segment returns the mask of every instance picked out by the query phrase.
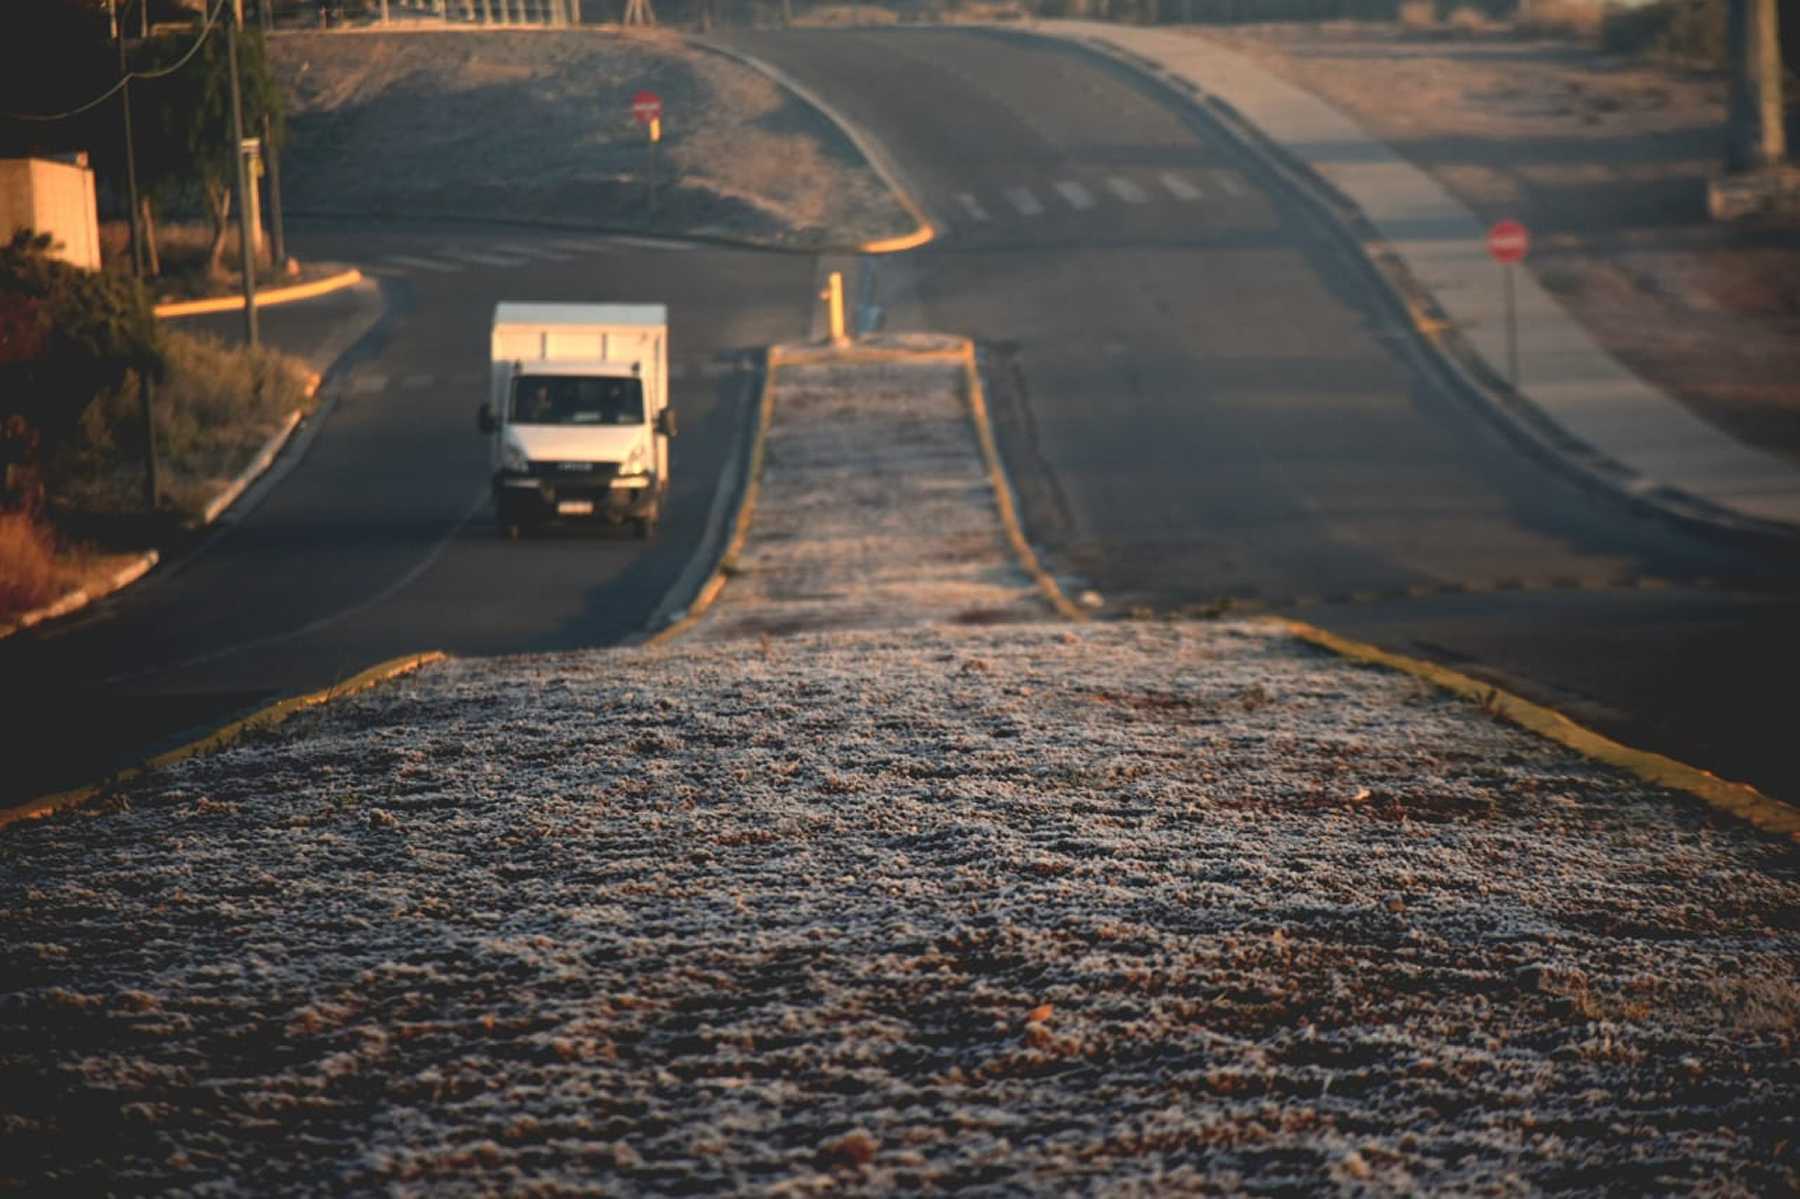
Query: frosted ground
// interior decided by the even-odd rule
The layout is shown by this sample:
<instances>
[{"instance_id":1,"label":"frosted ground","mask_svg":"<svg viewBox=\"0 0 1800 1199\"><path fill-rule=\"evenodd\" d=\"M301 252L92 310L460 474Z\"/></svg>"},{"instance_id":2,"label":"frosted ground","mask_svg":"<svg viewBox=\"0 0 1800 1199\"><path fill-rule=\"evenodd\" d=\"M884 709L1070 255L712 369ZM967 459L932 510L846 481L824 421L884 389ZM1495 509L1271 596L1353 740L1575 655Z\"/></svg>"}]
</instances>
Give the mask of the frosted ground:
<instances>
[{"instance_id":1,"label":"frosted ground","mask_svg":"<svg viewBox=\"0 0 1800 1199\"><path fill-rule=\"evenodd\" d=\"M1004 557L949 371L931 366L859 375L853 398L829 369L785 371L756 529L721 604L693 634L660 648L447 663L131 785L89 809L0 835L0 1187L24 1191L535 1193L986 1191L1145 1193L1295 1189L1773 1193L1799 1185L1800 882L1794 848L1601 769L1402 676L1345 663L1256 623L1054 625ZM957 498L910 521L879 500L884 478L897 501ZM926 565L910 576L881 547L887 538ZM832 447L814 425L826 415L849 436Z\"/></svg>"}]
</instances>

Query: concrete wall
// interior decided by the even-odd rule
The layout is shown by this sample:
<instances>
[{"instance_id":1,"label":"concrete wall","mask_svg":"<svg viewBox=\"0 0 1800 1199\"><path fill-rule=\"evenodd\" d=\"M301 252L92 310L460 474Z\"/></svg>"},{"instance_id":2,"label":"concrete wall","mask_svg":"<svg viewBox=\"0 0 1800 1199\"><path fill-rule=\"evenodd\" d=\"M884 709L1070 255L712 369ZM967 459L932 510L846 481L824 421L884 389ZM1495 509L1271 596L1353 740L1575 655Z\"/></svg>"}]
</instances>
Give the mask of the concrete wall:
<instances>
[{"instance_id":1,"label":"concrete wall","mask_svg":"<svg viewBox=\"0 0 1800 1199\"><path fill-rule=\"evenodd\" d=\"M9 240L20 227L50 234L57 245L52 254L76 266L98 271L101 262L94 174L86 167L42 159L0 159L0 239Z\"/></svg>"}]
</instances>

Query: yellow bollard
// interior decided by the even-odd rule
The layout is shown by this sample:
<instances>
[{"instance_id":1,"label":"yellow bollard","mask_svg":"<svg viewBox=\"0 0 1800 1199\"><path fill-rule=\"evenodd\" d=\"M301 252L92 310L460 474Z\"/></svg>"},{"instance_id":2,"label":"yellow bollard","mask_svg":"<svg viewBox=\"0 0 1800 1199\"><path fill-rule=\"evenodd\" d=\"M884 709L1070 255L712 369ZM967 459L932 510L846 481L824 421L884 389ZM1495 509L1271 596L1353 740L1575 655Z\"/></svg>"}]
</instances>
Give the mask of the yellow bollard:
<instances>
[{"instance_id":1,"label":"yellow bollard","mask_svg":"<svg viewBox=\"0 0 1800 1199\"><path fill-rule=\"evenodd\" d=\"M848 343L846 332L842 274L838 272L831 272L828 279L828 287L823 296L828 302L828 315L831 345L842 347Z\"/></svg>"}]
</instances>

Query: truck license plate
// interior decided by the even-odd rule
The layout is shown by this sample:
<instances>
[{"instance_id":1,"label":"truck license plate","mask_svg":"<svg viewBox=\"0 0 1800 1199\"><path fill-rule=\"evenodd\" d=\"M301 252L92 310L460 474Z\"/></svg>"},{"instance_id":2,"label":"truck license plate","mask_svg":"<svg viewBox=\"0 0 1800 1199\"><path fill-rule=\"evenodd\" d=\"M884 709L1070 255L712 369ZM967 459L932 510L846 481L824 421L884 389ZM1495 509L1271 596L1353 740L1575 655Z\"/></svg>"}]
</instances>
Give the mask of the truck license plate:
<instances>
[{"instance_id":1,"label":"truck license plate","mask_svg":"<svg viewBox=\"0 0 1800 1199\"><path fill-rule=\"evenodd\" d=\"M590 500L562 500L557 503L557 511L559 515L591 515L594 510L594 503Z\"/></svg>"}]
</instances>

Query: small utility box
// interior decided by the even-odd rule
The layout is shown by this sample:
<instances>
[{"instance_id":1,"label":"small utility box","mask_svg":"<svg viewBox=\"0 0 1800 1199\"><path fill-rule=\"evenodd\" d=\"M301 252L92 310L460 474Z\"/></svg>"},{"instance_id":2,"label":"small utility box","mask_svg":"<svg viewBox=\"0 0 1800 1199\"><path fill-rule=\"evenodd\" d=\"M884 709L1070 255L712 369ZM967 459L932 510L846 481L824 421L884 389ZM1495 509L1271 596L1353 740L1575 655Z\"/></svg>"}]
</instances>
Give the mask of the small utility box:
<instances>
[{"instance_id":1,"label":"small utility box","mask_svg":"<svg viewBox=\"0 0 1800 1199\"><path fill-rule=\"evenodd\" d=\"M45 159L0 159L0 239L8 241L21 228L49 234L53 241L52 255L75 266L98 271L101 261L94 176L82 154L76 163Z\"/></svg>"}]
</instances>

